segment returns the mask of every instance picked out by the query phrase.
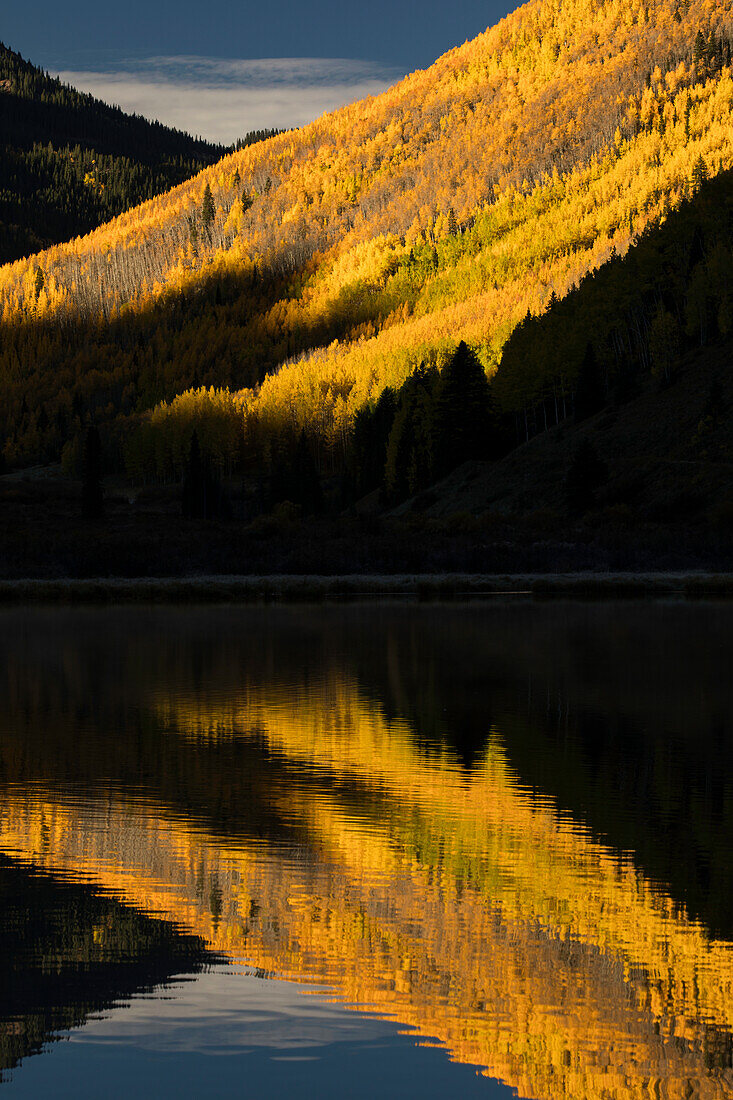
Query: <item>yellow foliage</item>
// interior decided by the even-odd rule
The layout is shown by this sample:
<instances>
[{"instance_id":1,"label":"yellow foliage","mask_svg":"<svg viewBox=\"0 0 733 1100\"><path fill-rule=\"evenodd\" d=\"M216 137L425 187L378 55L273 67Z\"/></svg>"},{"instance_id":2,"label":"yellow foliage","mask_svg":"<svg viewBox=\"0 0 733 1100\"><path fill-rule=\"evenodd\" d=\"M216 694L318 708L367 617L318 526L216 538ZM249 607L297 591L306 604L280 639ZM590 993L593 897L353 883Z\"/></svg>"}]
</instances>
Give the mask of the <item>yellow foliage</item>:
<instances>
[{"instance_id":1,"label":"yellow foliage","mask_svg":"<svg viewBox=\"0 0 733 1100\"><path fill-rule=\"evenodd\" d=\"M560 296L612 254L625 252L635 236L685 200L695 162L702 157L710 174L733 166L733 82L727 66L705 75L691 61L698 28L732 35L733 0L692 0L676 9L666 1L532 0L500 23L384 93L232 154L198 176L78 240L0 269L0 316L11 338L0 342L0 395L9 409L21 403L15 360L32 361L48 408L58 400L52 374L63 361L67 378L86 369L89 324L122 326L93 338L101 360L114 360L115 378L127 380L136 370L123 329L154 315L160 336L156 379L165 378L164 395L186 388L194 371L212 378L211 343L225 365L217 383L252 388L268 375L252 406L262 421L308 424L337 446L357 408L389 384L399 384L420 359L438 363L461 338L476 347L488 372L496 368L503 344L520 317L542 311L553 293ZM219 310L196 306L196 298L213 279L227 281L231 302ZM165 310L184 295L199 330L183 339L178 318L168 320ZM201 229L201 205L208 184L217 210L209 233ZM39 263L47 277L45 293L34 298L34 273ZM155 403L156 387L148 383L141 400ZM81 329L76 345L64 326ZM338 410L331 395L335 386L342 395Z\"/></svg>"},{"instance_id":2,"label":"yellow foliage","mask_svg":"<svg viewBox=\"0 0 733 1100\"><path fill-rule=\"evenodd\" d=\"M119 792L66 796L57 788L13 784L0 805L0 850L53 872L79 875L128 903L206 938L215 950L281 977L327 985L341 1001L412 1027L423 1040L440 1041L456 1060L476 1065L524 1095L552 1100L702 1097L731 1098L733 1077L724 1053L733 1022L733 959L728 942L716 940L625 855L613 851L547 798L537 797L517 781L496 728L482 759L468 772L445 750L426 759L406 722L391 720L347 678L334 677L316 685L267 687L250 680L237 692L207 696L199 689L155 694L150 718L160 735L188 740L200 759L233 741L253 740L284 768L268 790L268 803L299 843L268 844L244 831L228 834L188 819L155 796L127 799ZM216 915L200 882L216 882L220 896ZM224 809L238 791L229 780L221 791Z\"/></svg>"}]
</instances>

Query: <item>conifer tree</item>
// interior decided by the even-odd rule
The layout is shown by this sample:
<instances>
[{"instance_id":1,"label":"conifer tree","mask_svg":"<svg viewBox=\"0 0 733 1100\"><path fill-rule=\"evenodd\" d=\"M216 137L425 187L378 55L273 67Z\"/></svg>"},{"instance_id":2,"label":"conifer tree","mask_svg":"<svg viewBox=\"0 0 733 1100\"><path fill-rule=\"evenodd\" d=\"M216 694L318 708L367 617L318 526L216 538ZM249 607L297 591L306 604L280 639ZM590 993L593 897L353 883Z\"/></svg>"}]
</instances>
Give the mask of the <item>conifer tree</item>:
<instances>
[{"instance_id":1,"label":"conifer tree","mask_svg":"<svg viewBox=\"0 0 733 1100\"><path fill-rule=\"evenodd\" d=\"M701 154L694 163L692 173L692 183L695 190L698 190L708 178L708 169L704 159Z\"/></svg>"},{"instance_id":2,"label":"conifer tree","mask_svg":"<svg viewBox=\"0 0 733 1100\"><path fill-rule=\"evenodd\" d=\"M484 458L489 454L490 442L491 401L489 384L484 370L473 351L462 340L452 357L443 369L436 394L434 432L435 476L440 477L467 460Z\"/></svg>"},{"instance_id":3,"label":"conifer tree","mask_svg":"<svg viewBox=\"0 0 733 1100\"><path fill-rule=\"evenodd\" d=\"M438 382L437 371L420 364L407 379L399 392L397 409L387 443L385 470L385 496L390 503L396 503L421 490L434 481L433 426L435 392Z\"/></svg>"},{"instance_id":4,"label":"conifer tree","mask_svg":"<svg viewBox=\"0 0 733 1100\"><path fill-rule=\"evenodd\" d=\"M397 398L393 389L387 386L374 406L364 406L355 416L349 453L346 491L351 498L356 500L381 486L384 480L387 446L397 409Z\"/></svg>"},{"instance_id":5,"label":"conifer tree","mask_svg":"<svg viewBox=\"0 0 733 1100\"><path fill-rule=\"evenodd\" d=\"M718 42L713 28L711 28L706 46L706 58L709 71L713 71L717 68L718 54Z\"/></svg>"},{"instance_id":6,"label":"conifer tree","mask_svg":"<svg viewBox=\"0 0 733 1100\"><path fill-rule=\"evenodd\" d=\"M203 230L210 240L211 235L211 230L215 217L215 208L212 194L210 186L207 181L203 196L201 211L201 222Z\"/></svg>"}]
</instances>

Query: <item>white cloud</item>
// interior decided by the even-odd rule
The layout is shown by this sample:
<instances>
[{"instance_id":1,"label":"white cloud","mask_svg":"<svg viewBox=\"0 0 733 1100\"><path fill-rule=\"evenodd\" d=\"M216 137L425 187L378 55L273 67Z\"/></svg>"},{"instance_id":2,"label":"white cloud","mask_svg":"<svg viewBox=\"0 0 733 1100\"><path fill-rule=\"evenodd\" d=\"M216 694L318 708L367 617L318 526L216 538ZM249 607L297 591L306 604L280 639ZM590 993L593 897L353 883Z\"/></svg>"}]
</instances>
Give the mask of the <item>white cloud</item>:
<instances>
[{"instance_id":1,"label":"white cloud","mask_svg":"<svg viewBox=\"0 0 733 1100\"><path fill-rule=\"evenodd\" d=\"M304 125L325 112L366 96L381 93L401 74L367 62L338 59L293 58L244 60L197 57L156 57L122 60L107 68L66 69L55 72L62 80L109 103L218 142L230 144L250 130Z\"/></svg>"}]
</instances>

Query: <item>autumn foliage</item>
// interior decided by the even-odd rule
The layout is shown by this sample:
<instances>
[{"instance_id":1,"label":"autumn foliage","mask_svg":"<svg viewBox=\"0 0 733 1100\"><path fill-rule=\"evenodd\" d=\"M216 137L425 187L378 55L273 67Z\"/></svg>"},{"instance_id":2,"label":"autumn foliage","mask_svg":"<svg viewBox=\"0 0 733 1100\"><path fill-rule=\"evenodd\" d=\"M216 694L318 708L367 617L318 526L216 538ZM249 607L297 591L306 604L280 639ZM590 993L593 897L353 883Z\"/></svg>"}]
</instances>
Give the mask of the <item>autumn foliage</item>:
<instances>
[{"instance_id":1,"label":"autumn foliage","mask_svg":"<svg viewBox=\"0 0 733 1100\"><path fill-rule=\"evenodd\" d=\"M167 476L181 464L179 442L151 443L151 433L173 423L178 395L199 391L207 409L213 393L224 393L254 451L265 455L271 439L284 431L313 438L322 470L340 467L347 455L355 414L389 386L397 389L420 363L440 370L462 339L475 351L490 378L497 372L505 342L523 317L537 315L684 202L706 178L733 166L731 45L733 0L694 0L676 7L665 0L532 0L495 27L384 93L232 154L188 182L120 217L86 237L0 269L0 442L10 463L52 459L89 419L106 426L115 460L139 476ZM537 386L530 368L499 388L503 412L520 416L537 401ZM572 398L579 362L555 382L558 408ZM242 453L226 419L227 465Z\"/></svg>"}]
</instances>

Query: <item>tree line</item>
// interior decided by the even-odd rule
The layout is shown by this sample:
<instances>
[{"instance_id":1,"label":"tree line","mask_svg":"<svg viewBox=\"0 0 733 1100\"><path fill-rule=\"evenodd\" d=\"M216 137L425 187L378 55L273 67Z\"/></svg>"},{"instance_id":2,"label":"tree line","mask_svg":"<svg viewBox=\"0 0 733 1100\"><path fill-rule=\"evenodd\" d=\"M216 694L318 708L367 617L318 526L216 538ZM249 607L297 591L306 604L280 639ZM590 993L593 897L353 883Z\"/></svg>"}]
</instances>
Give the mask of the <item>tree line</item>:
<instances>
[{"instance_id":1,"label":"tree line","mask_svg":"<svg viewBox=\"0 0 733 1100\"><path fill-rule=\"evenodd\" d=\"M699 165L695 193L657 226L649 226L625 256L614 255L596 271L590 273L563 299L552 300L544 313L527 317L515 328L504 347L495 382L496 398L506 409L513 408L514 432L518 443L572 415L580 421L610 403L628 400L650 376L661 386L671 383L684 355L692 349L727 340L733 335L733 172L727 171L709 181Z\"/></svg>"}]
</instances>

